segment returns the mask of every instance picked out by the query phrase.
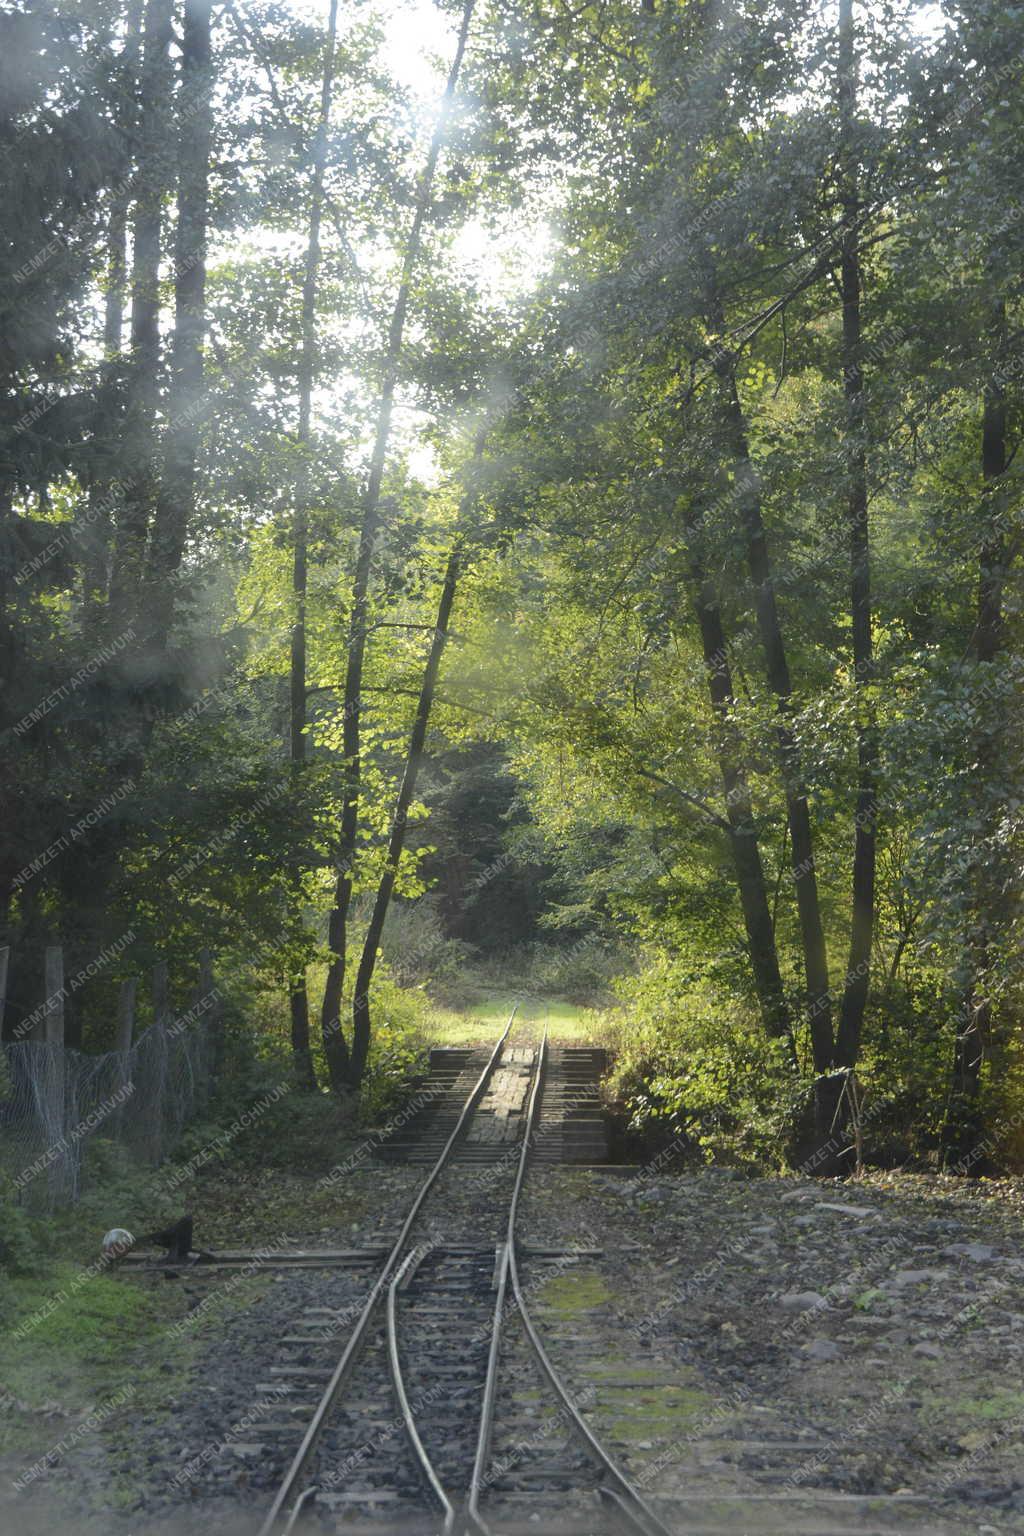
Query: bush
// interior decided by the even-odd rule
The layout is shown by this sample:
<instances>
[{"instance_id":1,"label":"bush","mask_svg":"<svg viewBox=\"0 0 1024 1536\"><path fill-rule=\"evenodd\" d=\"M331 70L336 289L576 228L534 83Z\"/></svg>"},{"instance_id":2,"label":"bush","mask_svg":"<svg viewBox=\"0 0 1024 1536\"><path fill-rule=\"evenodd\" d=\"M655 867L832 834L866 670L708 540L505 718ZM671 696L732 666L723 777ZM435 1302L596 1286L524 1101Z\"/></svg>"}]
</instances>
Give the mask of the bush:
<instances>
[{"instance_id":1,"label":"bush","mask_svg":"<svg viewBox=\"0 0 1024 1536\"><path fill-rule=\"evenodd\" d=\"M393 979L407 988L429 981L442 984L455 981L468 962L469 949L460 941L446 936L436 903L430 896L414 902L395 901L390 905L381 947L382 956Z\"/></svg>"},{"instance_id":2,"label":"bush","mask_svg":"<svg viewBox=\"0 0 1024 1536\"><path fill-rule=\"evenodd\" d=\"M611 1019L618 1064L610 1086L630 1114L630 1129L641 1132L652 1148L678 1137L688 1145L696 1160L781 1167L801 1084L788 1058L786 1042L767 1038L755 1009L740 998L723 998L721 984L696 981L676 961L658 955L641 974L618 983L621 1006Z\"/></svg>"},{"instance_id":3,"label":"bush","mask_svg":"<svg viewBox=\"0 0 1024 1536\"><path fill-rule=\"evenodd\" d=\"M1024 1169L1024 1035L1019 1020L1011 1015L1003 1018L990 1043L990 1052L983 1074L983 1124L985 1128L985 1150L990 1166L996 1170L1019 1173Z\"/></svg>"},{"instance_id":4,"label":"bush","mask_svg":"<svg viewBox=\"0 0 1024 1536\"><path fill-rule=\"evenodd\" d=\"M937 979L910 975L869 996L866 1009L857 1074L861 1090L865 1162L884 1166L936 1162L949 1091L955 1029L952 999L945 996Z\"/></svg>"},{"instance_id":5,"label":"bush","mask_svg":"<svg viewBox=\"0 0 1024 1536\"><path fill-rule=\"evenodd\" d=\"M623 970L623 955L618 949L592 936L567 948L539 944L534 948L532 969L534 990L558 995L573 1003L584 1005L607 1003L613 996L614 983Z\"/></svg>"},{"instance_id":6,"label":"bush","mask_svg":"<svg viewBox=\"0 0 1024 1536\"><path fill-rule=\"evenodd\" d=\"M12 1275L33 1272L42 1261L43 1256L35 1225L24 1208L16 1203L14 1189L8 1177L0 1172L0 1272Z\"/></svg>"},{"instance_id":7,"label":"bush","mask_svg":"<svg viewBox=\"0 0 1024 1536\"><path fill-rule=\"evenodd\" d=\"M402 987L379 965L372 992L372 1015L374 1027L360 1107L361 1117L370 1124L388 1114L402 1100L412 1078L426 1070L429 1043L428 1024L429 1002L421 989L410 990Z\"/></svg>"},{"instance_id":8,"label":"bush","mask_svg":"<svg viewBox=\"0 0 1024 1536\"><path fill-rule=\"evenodd\" d=\"M616 982L626 966L626 957L620 949L596 937L589 937L572 944L535 943L521 946L480 962L475 970L478 983L485 990L501 987L544 998L559 998L575 1004L593 1007L607 1006L614 999ZM445 1002L455 989L447 987Z\"/></svg>"}]
</instances>

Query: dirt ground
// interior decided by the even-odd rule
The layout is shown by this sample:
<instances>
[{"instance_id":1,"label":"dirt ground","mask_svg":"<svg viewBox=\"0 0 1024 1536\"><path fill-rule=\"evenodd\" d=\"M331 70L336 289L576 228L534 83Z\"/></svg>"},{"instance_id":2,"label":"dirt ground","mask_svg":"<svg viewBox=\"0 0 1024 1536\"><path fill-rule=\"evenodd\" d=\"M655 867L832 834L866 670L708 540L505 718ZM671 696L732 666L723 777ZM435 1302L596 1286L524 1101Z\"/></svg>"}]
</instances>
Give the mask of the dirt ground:
<instances>
[{"instance_id":1,"label":"dirt ground","mask_svg":"<svg viewBox=\"0 0 1024 1536\"><path fill-rule=\"evenodd\" d=\"M553 1266L525 1263L524 1279L553 1356L585 1399L594 1425L674 1531L754 1532L1024 1532L1024 1248L1021 1235L1022 1185L898 1175L838 1185L794 1179L747 1179L728 1170L673 1176L540 1167L529 1175L522 1231L530 1242L602 1251ZM129 1395L112 1392L70 1417L61 1414L58 1364L48 1412L0 1391L0 1412L17 1432L0 1468L0 1533L27 1536L58 1532L185 1536L216 1523L220 1536L252 1531L268 1504L276 1469L248 1415L275 1340L304 1306L355 1304L372 1270L287 1274L257 1264L248 1272L167 1279L121 1273L117 1285L148 1291L161 1327L140 1342L126 1323L118 1372ZM395 1233L421 1170L363 1165L329 1193L291 1177L286 1197L267 1200L277 1225L245 1238L255 1245L368 1246Z\"/></svg>"}]
</instances>

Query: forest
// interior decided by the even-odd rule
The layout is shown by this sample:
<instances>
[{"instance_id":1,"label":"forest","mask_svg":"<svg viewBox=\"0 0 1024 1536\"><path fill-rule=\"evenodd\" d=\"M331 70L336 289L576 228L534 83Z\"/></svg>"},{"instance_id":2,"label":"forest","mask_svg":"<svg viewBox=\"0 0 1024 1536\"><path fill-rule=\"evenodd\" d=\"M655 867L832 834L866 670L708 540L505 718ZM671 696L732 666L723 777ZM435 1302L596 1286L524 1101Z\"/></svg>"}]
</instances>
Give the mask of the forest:
<instances>
[{"instance_id":1,"label":"forest","mask_svg":"<svg viewBox=\"0 0 1024 1536\"><path fill-rule=\"evenodd\" d=\"M1021 465L1024 292L1024 10L1011 0L468 0L404 6L368 0L28 0L0 9L0 675L4 1074L24 1041L43 1039L61 952L64 1043L86 1055L113 1052L125 979L161 966L173 1009L185 1007L209 954L224 995L224 1090L240 1104L259 1062L287 1062L290 1115L310 1096L373 1120L429 1043L438 1006L470 1013L488 990L562 1003L616 1055L610 1090L628 1134L704 1162L835 1175L866 1163L988 1175L1024 1166Z\"/></svg>"}]
</instances>

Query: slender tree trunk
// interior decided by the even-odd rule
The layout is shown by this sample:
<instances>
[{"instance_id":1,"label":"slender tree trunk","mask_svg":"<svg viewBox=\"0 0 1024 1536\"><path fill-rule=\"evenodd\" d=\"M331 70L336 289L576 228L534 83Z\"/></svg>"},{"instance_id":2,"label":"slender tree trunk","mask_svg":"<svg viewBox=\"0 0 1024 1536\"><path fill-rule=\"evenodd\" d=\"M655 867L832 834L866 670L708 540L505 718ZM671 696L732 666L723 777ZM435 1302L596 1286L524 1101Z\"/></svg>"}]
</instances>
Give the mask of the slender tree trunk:
<instances>
[{"instance_id":1,"label":"slender tree trunk","mask_svg":"<svg viewBox=\"0 0 1024 1536\"><path fill-rule=\"evenodd\" d=\"M124 312L127 278L127 233L129 196L127 187L113 196L107 233L107 271L104 301L104 356L108 362L114 362L120 357L124 322Z\"/></svg>"},{"instance_id":2,"label":"slender tree trunk","mask_svg":"<svg viewBox=\"0 0 1024 1536\"><path fill-rule=\"evenodd\" d=\"M106 284L104 298L104 359L103 376L93 430L93 455L89 478L87 526L83 541L82 578L84 630L90 638L98 635L104 618L110 578L110 555L114 524L112 510L114 473L117 461L116 447L123 419L118 387L122 372L122 348L127 278L127 238L131 188L127 170L111 195L106 242ZM125 147L126 168L135 152L138 130L135 102L142 31L143 0L133 0L128 13L122 60L123 90L128 103L122 107L119 126Z\"/></svg>"},{"instance_id":3,"label":"slender tree trunk","mask_svg":"<svg viewBox=\"0 0 1024 1536\"><path fill-rule=\"evenodd\" d=\"M407 760L394 811L384 869L381 876L356 975L353 1005L352 1074L356 1082L361 1081L368 1055L371 1037L370 991L379 948L403 850L408 816L422 759L439 668L446 641L459 573L460 558L457 545L448 558L435 625L410 738Z\"/></svg>"},{"instance_id":4,"label":"slender tree trunk","mask_svg":"<svg viewBox=\"0 0 1024 1536\"><path fill-rule=\"evenodd\" d=\"M749 786L742 764L738 734L733 723L735 701L720 606L707 578L700 550L699 518L693 514L687 516L687 546L695 610L700 630L708 691L717 723L716 750L725 796L727 818L731 829L730 842L755 986L764 1025L770 1036L788 1036L792 1043L791 1025L780 972L774 928L761 857Z\"/></svg>"},{"instance_id":5,"label":"slender tree trunk","mask_svg":"<svg viewBox=\"0 0 1024 1536\"><path fill-rule=\"evenodd\" d=\"M309 224L302 293L301 348L298 374L299 404L297 438L300 454L293 522L293 621L290 638L290 691L289 750L293 776L297 780L305 767L307 755L307 643L306 620L308 573L308 525L311 490L309 451L311 428L311 400L316 364L316 306L320 259L320 240L329 125L335 66L338 0L330 0L319 115L313 146ZM316 1085L311 1049L307 981L304 969L288 978L293 1057L299 1082L312 1090ZM296 925L301 926L302 891L297 881L293 896Z\"/></svg>"},{"instance_id":6,"label":"slender tree trunk","mask_svg":"<svg viewBox=\"0 0 1024 1536\"><path fill-rule=\"evenodd\" d=\"M120 358L122 346L127 270L127 240L130 191L129 176L125 174L112 196L107 233L107 266L104 302L104 355L109 362ZM125 40L121 59L125 96L131 95L131 101L122 107L119 126L126 149L126 165L136 150L139 127L135 105L143 21L143 0L132 0L128 9Z\"/></svg>"},{"instance_id":7,"label":"slender tree trunk","mask_svg":"<svg viewBox=\"0 0 1024 1536\"><path fill-rule=\"evenodd\" d=\"M737 503L746 544L748 566L754 590L756 619L770 685L779 706L777 728L790 838L790 856L801 934L807 993L807 1012L815 1070L821 1076L833 1070L832 1009L825 940L816 876L808 797L802 774L799 753L789 720L792 686L763 519L759 481L750 456L746 423L730 361L718 365L723 387L723 414L727 441L735 464ZM715 299L716 323L721 325L721 311Z\"/></svg>"},{"instance_id":8,"label":"slender tree trunk","mask_svg":"<svg viewBox=\"0 0 1024 1536\"><path fill-rule=\"evenodd\" d=\"M852 919L848 966L837 1032L836 1065L849 1069L856 1064L869 985L875 909L877 735L871 693L874 679L865 413L861 351L861 277L860 238L856 228L860 205L855 136L857 72L852 0L840 0L839 33L840 172L842 213L845 229L841 250L842 328L842 357L846 415L846 506L850 560L852 643L857 711L858 779L852 888Z\"/></svg>"},{"instance_id":9,"label":"slender tree trunk","mask_svg":"<svg viewBox=\"0 0 1024 1536\"><path fill-rule=\"evenodd\" d=\"M158 668L166 650L175 606L176 588L188 530L195 508L199 427L203 406L203 343L206 324L205 300L209 170L212 133L212 94L211 23L212 0L185 0L184 10L180 90L178 96L178 213L175 240L175 325L172 350L164 471L147 556L147 638Z\"/></svg>"},{"instance_id":10,"label":"slender tree trunk","mask_svg":"<svg viewBox=\"0 0 1024 1536\"><path fill-rule=\"evenodd\" d=\"M989 977L994 909L999 900L999 879L981 864L975 872L974 906L965 947L966 976L957 1025L949 1102L943 1130L943 1149L947 1163L961 1163L966 1171L979 1175L987 1170L982 1150L984 1127L980 1095L982 1067L992 1014ZM996 370L1005 339L1006 321L1005 306L996 305L990 329L996 366L984 395L981 452L983 480L988 494L982 516L992 519L980 551L975 625L971 644L980 682L999 655L1003 644L1003 594L1009 557L1006 537L991 510L992 495L1007 467L1007 407L1004 387ZM1000 729L983 720L977 748L978 782L987 789L998 760Z\"/></svg>"},{"instance_id":11,"label":"slender tree trunk","mask_svg":"<svg viewBox=\"0 0 1024 1536\"><path fill-rule=\"evenodd\" d=\"M123 368L113 361L110 372L125 386L126 406L114 419L121 438L108 463L116 476L101 489L91 508L101 529L103 517L112 516L115 527L100 533L99 559L104 570L113 547L107 602L85 600L86 624L97 639L103 629L125 650L108 670L119 715L115 729L87 715L76 728L90 748L100 736L112 740L116 751L114 772L135 778L142 768L145 742L152 722L139 689L139 651L145 645L147 605L143 595L147 535L157 496L156 420L160 388L160 268L164 203L171 186L175 154L170 142L172 75L169 53L173 32L174 0L145 0L137 97L134 118L135 171L133 187L130 353ZM82 893L75 905L83 932L101 930L111 903L111 889L123 833L120 813L114 812L66 851L62 878L66 891ZM120 346L124 302L115 282L104 316L105 341L112 349ZM120 236L115 224L111 277L119 278ZM64 922L73 927L75 908L66 908Z\"/></svg>"},{"instance_id":12,"label":"slender tree trunk","mask_svg":"<svg viewBox=\"0 0 1024 1536\"><path fill-rule=\"evenodd\" d=\"M24 637L18 624L16 606L12 598L12 579L9 575L7 563L0 561L0 734L0 739L6 736L17 716L13 690L17 673L19 644L24 644ZM0 537L4 537L13 521L13 506L14 484L9 472L0 465ZM4 762L0 762L0 784L5 788L9 770ZM12 866L10 873L12 877L17 872Z\"/></svg>"},{"instance_id":13,"label":"slender tree trunk","mask_svg":"<svg viewBox=\"0 0 1024 1536\"><path fill-rule=\"evenodd\" d=\"M465 0L456 50L437 121L418 187L413 219L406 244L398 292L389 328L375 438L365 496L348 627L346 678L343 703L343 751L345 763L341 822L337 847L337 876L328 934L330 958L322 1007L321 1027L332 1088L358 1088L362 1077L351 1057L342 1032L340 1014L345 972L345 951L357 845L361 783L361 739L360 716L363 668L370 607L370 586L375 548L380 532L380 496L390 437L392 413L412 281L420 255L423 229L430 207L434 176L447 128L476 0Z\"/></svg>"},{"instance_id":14,"label":"slender tree trunk","mask_svg":"<svg viewBox=\"0 0 1024 1536\"><path fill-rule=\"evenodd\" d=\"M806 1011L815 1075L813 1103L815 1150L831 1146L840 1111L844 1079L837 1074L827 951L817 882L809 804L797 743L791 725L792 684L763 517L760 482L750 454L748 429L736 382L732 357L723 351L714 364L720 381L724 438L734 464L736 502L745 539L748 569L753 587L756 619L769 684L777 703L776 731L787 813L791 866L800 929L806 988ZM708 313L713 327L724 334L724 314L713 271L707 277ZM830 1171L825 1157L820 1171Z\"/></svg>"},{"instance_id":15,"label":"slender tree trunk","mask_svg":"<svg viewBox=\"0 0 1024 1536\"><path fill-rule=\"evenodd\" d=\"M167 140L170 91L168 51L172 33L173 0L146 0L139 102L139 145L133 229L133 257L131 287L131 355L128 376L130 399L125 428L125 491L119 511L110 601L115 626L122 626L137 615L149 522L155 499L155 417L158 400L160 349L159 322L159 274L163 202L170 183L171 152Z\"/></svg>"}]
</instances>

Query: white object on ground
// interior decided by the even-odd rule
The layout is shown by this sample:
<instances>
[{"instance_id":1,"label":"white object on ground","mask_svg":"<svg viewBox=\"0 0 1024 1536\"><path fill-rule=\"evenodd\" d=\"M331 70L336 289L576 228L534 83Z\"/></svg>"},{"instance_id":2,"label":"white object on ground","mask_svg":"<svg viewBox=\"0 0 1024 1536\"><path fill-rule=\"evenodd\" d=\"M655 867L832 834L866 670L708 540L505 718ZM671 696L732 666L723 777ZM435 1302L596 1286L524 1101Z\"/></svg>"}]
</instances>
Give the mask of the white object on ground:
<instances>
[{"instance_id":1,"label":"white object on ground","mask_svg":"<svg viewBox=\"0 0 1024 1536\"><path fill-rule=\"evenodd\" d=\"M102 1251L104 1258L113 1259L120 1257L132 1249L135 1241L131 1233L123 1228L115 1227L107 1232L102 1241Z\"/></svg>"}]
</instances>

